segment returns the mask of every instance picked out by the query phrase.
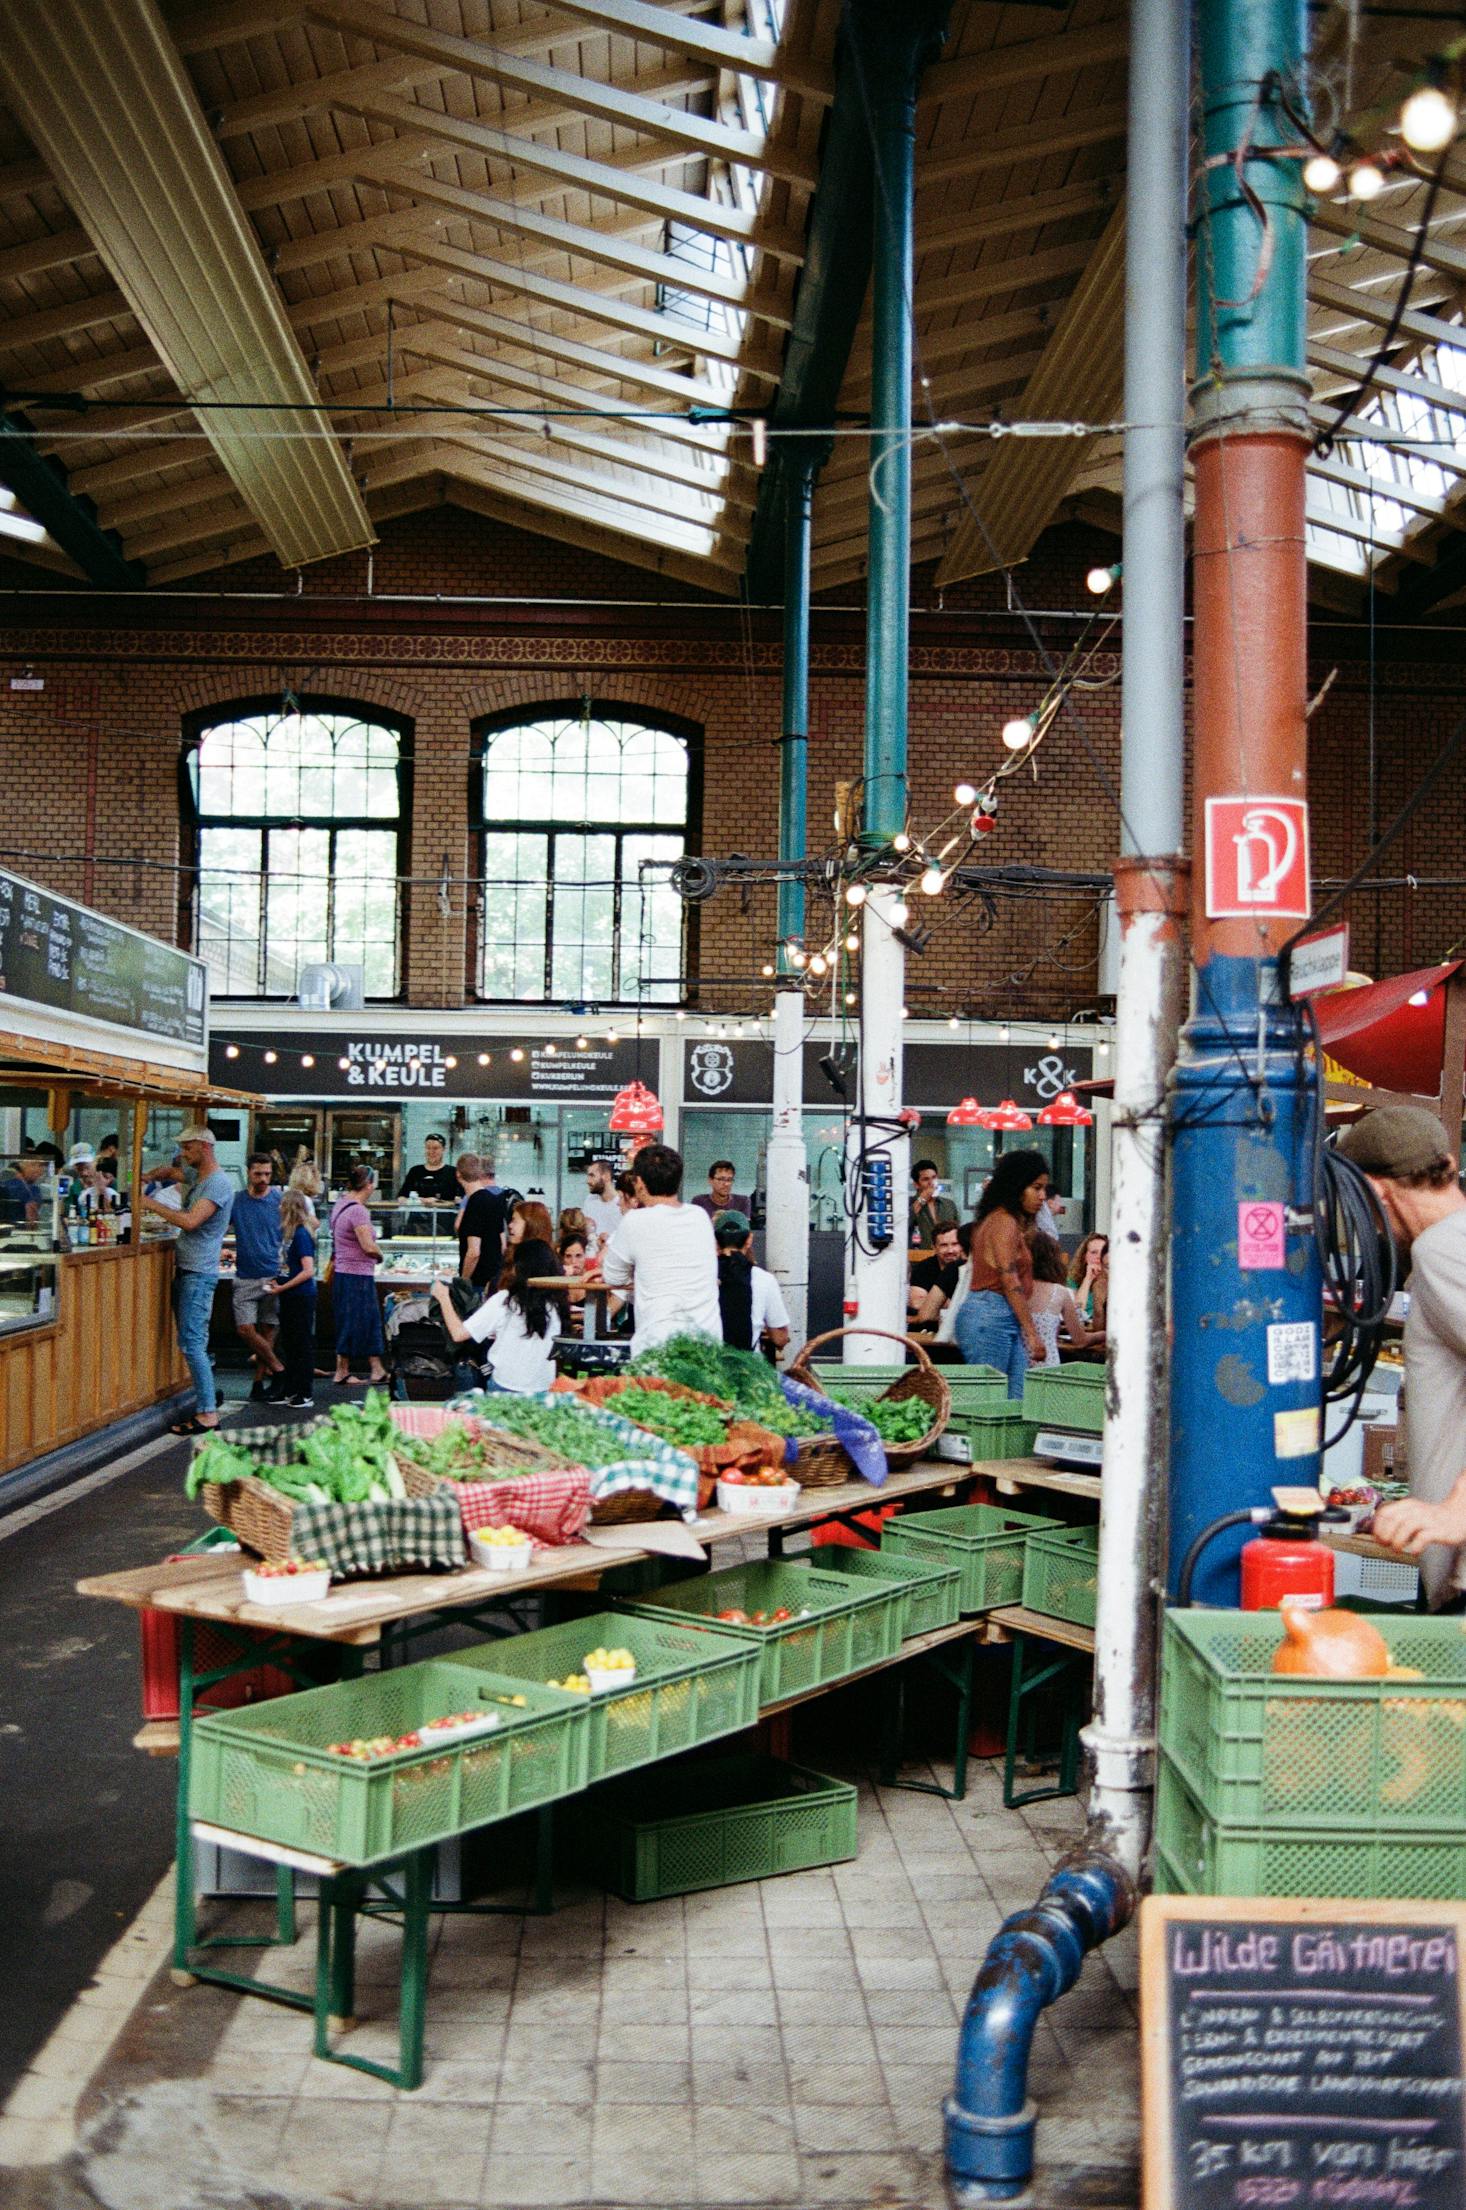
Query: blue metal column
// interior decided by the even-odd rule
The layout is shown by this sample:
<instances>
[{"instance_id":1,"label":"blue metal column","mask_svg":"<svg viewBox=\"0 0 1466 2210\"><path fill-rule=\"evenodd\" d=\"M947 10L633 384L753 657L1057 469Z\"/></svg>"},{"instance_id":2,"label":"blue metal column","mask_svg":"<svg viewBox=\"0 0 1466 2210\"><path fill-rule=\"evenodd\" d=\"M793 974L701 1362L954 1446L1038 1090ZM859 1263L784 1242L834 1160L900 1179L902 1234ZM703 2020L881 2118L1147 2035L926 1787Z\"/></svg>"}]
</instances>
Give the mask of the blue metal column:
<instances>
[{"instance_id":1,"label":"blue metal column","mask_svg":"<svg viewBox=\"0 0 1466 2210\"><path fill-rule=\"evenodd\" d=\"M1320 1278L1311 1235L1313 1109L1296 1016L1278 1001L1277 952L1298 922L1254 895L1244 918L1210 909L1247 900L1208 896L1205 801L1225 797L1249 801L1249 817L1229 825L1221 855L1228 860L1238 835L1282 838L1266 802L1306 796L1306 669L1305 464L1309 441L1304 336L1306 244L1303 188L1296 158L1266 159L1266 148L1295 141L1278 94L1303 74L1304 10L1300 0L1201 0L1198 8L1205 165L1197 212L1197 359L1192 446L1197 486L1193 540L1194 852L1192 933L1197 995L1174 1085L1172 1481L1169 1584L1196 1532L1226 1511L1266 1502L1273 1484L1313 1483L1318 1473ZM1196 1592L1202 1602L1236 1603L1239 1534L1209 1551ZM1266 1233L1280 1206L1285 1227L1281 1242ZM1245 1265L1241 1256L1248 1226L1258 1232Z\"/></svg>"}]
</instances>

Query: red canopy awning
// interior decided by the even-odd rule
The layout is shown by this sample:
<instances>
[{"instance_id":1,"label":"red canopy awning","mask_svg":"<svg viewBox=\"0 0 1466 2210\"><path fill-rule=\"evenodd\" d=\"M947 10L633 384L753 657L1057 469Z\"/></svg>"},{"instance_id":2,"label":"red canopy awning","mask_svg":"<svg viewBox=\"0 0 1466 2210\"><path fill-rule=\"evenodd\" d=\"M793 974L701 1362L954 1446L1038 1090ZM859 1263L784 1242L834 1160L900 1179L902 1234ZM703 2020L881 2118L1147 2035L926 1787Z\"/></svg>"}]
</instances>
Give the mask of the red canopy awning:
<instances>
[{"instance_id":1,"label":"red canopy awning","mask_svg":"<svg viewBox=\"0 0 1466 2210\"><path fill-rule=\"evenodd\" d=\"M1331 1058L1367 1082L1384 1089L1432 1098L1440 1093L1445 1026L1445 984L1459 969L1461 961L1452 961L1370 985L1325 993L1314 1000L1321 1042Z\"/></svg>"}]
</instances>

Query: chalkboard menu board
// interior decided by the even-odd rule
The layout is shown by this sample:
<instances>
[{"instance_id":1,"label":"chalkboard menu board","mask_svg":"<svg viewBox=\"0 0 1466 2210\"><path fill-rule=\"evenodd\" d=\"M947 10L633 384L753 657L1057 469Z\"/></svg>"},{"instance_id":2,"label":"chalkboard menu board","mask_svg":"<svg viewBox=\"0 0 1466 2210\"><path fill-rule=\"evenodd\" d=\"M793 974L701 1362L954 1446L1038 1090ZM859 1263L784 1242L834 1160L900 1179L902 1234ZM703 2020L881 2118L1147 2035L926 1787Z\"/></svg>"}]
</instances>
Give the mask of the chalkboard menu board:
<instances>
[{"instance_id":1,"label":"chalkboard menu board","mask_svg":"<svg viewBox=\"0 0 1466 2210\"><path fill-rule=\"evenodd\" d=\"M150 1036L199 1047L205 1042L207 1018L206 972L202 961L0 870L0 1022L4 1014L3 997L22 999L39 1006L137 1030Z\"/></svg>"},{"instance_id":2,"label":"chalkboard menu board","mask_svg":"<svg viewBox=\"0 0 1466 2210\"><path fill-rule=\"evenodd\" d=\"M1462 1965L1466 1958L1466 1907L1456 1904L1155 1897L1141 1910L1145 2210L1312 2210L1329 2204L1371 2210L1459 2210L1466 2199L1466 2156Z\"/></svg>"}]
</instances>

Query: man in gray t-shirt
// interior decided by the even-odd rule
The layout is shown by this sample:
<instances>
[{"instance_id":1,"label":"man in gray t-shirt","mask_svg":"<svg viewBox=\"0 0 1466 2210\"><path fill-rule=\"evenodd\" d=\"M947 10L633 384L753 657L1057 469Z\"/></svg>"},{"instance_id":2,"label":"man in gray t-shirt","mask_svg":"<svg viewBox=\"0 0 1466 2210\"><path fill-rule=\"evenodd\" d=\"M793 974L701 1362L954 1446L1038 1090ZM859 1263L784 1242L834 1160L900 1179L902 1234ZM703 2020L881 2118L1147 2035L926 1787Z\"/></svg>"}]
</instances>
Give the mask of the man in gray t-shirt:
<instances>
[{"instance_id":1,"label":"man in gray t-shirt","mask_svg":"<svg viewBox=\"0 0 1466 2210\"><path fill-rule=\"evenodd\" d=\"M1380 1542L1421 1557L1422 1583L1431 1609L1457 1608L1466 1589L1466 1200L1439 1121L1422 1107L1386 1106L1368 1115L1342 1136L1337 1149L1367 1173L1408 1265L1411 1302L1404 1335L1405 1383L1410 1498L1377 1511L1372 1530Z\"/></svg>"},{"instance_id":2,"label":"man in gray t-shirt","mask_svg":"<svg viewBox=\"0 0 1466 2210\"><path fill-rule=\"evenodd\" d=\"M182 1208L166 1206L144 1194L136 1201L179 1229L175 1252L173 1307L181 1350L190 1372L196 1395L196 1412L172 1424L171 1433L190 1434L207 1431L218 1425L217 1397L208 1352L209 1327L222 1247L235 1196L234 1182L217 1164L212 1131L202 1124L183 1129L178 1141L186 1173L192 1176Z\"/></svg>"}]
</instances>

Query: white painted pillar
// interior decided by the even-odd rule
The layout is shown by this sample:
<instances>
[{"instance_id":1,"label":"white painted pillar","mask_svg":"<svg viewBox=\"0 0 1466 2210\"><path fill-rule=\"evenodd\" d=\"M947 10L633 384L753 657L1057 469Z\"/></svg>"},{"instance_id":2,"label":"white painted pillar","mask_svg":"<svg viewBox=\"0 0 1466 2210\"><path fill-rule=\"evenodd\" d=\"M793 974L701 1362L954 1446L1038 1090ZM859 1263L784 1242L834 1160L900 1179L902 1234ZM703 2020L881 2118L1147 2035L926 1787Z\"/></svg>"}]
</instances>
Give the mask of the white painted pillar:
<instances>
[{"instance_id":1,"label":"white painted pillar","mask_svg":"<svg viewBox=\"0 0 1466 2210\"><path fill-rule=\"evenodd\" d=\"M802 992L781 989L774 1000L772 1126L766 1153L766 1263L780 1285L790 1317L791 1343L800 1345L807 1335L810 1222L809 1167L803 1131L803 1052L806 1009Z\"/></svg>"},{"instance_id":2,"label":"white painted pillar","mask_svg":"<svg viewBox=\"0 0 1466 2210\"><path fill-rule=\"evenodd\" d=\"M899 898L894 886L874 887L862 910L862 978L860 1096L865 1118L864 1142L868 1166L890 1194L884 1247L873 1248L870 1182L861 1187L856 1165L861 1139L860 1122L851 1123L847 1185L855 1210L851 1221L852 1277L857 1313L846 1322L904 1335L906 1324L910 1142L906 1130L895 1130L902 1099L903 1051L904 948L893 934L892 910ZM854 1335L845 1344L846 1361L855 1364L891 1363L897 1354L876 1336Z\"/></svg>"}]
</instances>

